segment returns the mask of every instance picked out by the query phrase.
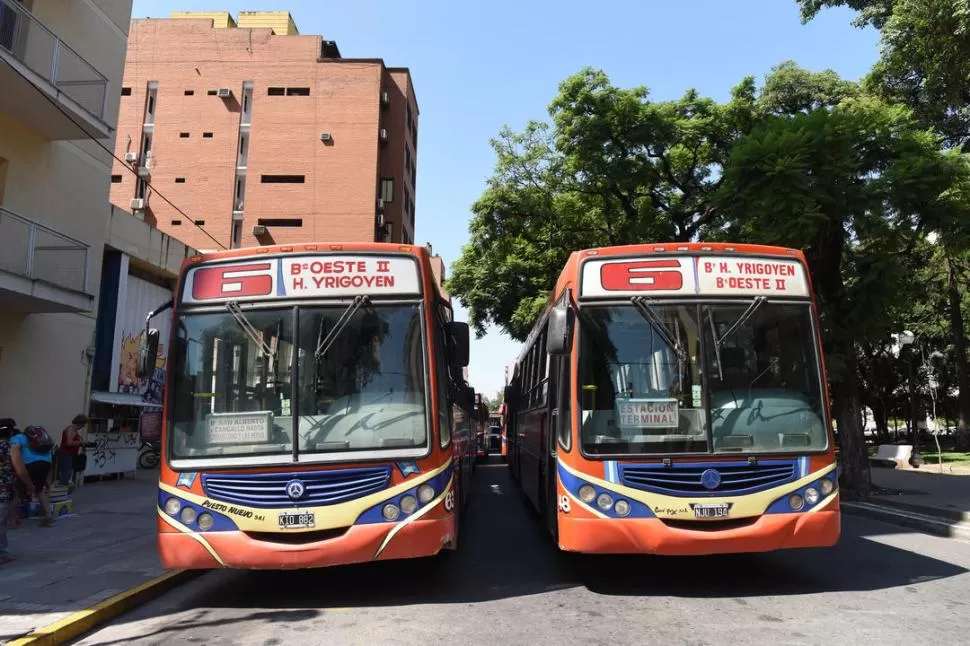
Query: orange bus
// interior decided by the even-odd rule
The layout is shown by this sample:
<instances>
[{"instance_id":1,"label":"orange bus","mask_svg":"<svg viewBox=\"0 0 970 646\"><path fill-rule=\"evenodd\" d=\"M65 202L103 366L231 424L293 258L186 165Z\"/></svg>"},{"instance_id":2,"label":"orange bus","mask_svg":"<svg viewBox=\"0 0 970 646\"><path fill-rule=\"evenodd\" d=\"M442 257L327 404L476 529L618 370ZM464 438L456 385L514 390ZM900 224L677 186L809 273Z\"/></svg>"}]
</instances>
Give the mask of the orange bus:
<instances>
[{"instance_id":1,"label":"orange bus","mask_svg":"<svg viewBox=\"0 0 970 646\"><path fill-rule=\"evenodd\" d=\"M147 317L141 372L148 373L159 355L159 330L146 327L159 312L172 306L163 412L162 455L158 497L158 546L166 568L296 569L380 560L428 556L458 547L460 509L466 501L474 458L470 425L457 418L474 415L472 398L461 374L468 361L468 325L452 321L452 309L436 287L427 251L423 247L377 243L276 246L201 254L184 261L173 300Z\"/></svg>"},{"instance_id":2,"label":"orange bus","mask_svg":"<svg viewBox=\"0 0 970 646\"><path fill-rule=\"evenodd\" d=\"M644 553L683 555L750 552L835 545L841 526L837 467L818 322L810 278L803 253L792 249L747 244L646 244L579 251L571 255L542 314L517 361L507 393L510 471L562 550L587 553Z\"/></svg>"}]
</instances>

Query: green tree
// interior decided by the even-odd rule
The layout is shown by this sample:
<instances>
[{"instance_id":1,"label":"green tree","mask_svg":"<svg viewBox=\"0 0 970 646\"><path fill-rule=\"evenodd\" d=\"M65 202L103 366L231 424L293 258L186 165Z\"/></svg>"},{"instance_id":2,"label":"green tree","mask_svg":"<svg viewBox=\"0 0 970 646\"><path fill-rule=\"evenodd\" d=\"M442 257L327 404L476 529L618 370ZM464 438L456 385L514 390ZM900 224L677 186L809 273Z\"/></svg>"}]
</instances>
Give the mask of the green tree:
<instances>
[{"instance_id":1,"label":"green tree","mask_svg":"<svg viewBox=\"0 0 970 646\"><path fill-rule=\"evenodd\" d=\"M717 198L729 238L804 249L816 291L841 452L844 486L851 492L866 494L869 488L868 463L861 424L858 341L887 339L894 330L893 307L900 287L912 279L898 259L917 245L924 230L954 227L954 210L962 207L962 191L968 173L964 159L957 155L940 153L939 140L931 131L918 128L907 109L869 97L846 98L836 106L768 118L735 146L724 170L724 184Z\"/></svg>"},{"instance_id":2,"label":"green tree","mask_svg":"<svg viewBox=\"0 0 970 646\"><path fill-rule=\"evenodd\" d=\"M888 101L909 106L922 126L936 128L943 136L943 146L970 151L970 51L970 7L965 0L798 0L804 20L810 20L825 7L845 6L860 12L855 24L859 26L871 26L881 31L881 54L866 83L868 88ZM966 276L958 259L967 247L964 241L944 238L944 259L948 274L947 303L957 379L959 387L958 443L963 450L970 449L970 368L967 361L966 332L961 312L963 300L961 286Z\"/></svg>"},{"instance_id":3,"label":"green tree","mask_svg":"<svg viewBox=\"0 0 970 646\"><path fill-rule=\"evenodd\" d=\"M754 118L755 90L753 79L746 79L734 89L731 101L721 105L690 90L678 101L650 102L646 88L623 89L613 86L603 72L586 69L564 81L550 107L552 125L532 121L520 134L506 128L491 143L498 159L483 196L473 205L469 240L453 269L447 288L468 308L470 321L480 337L489 323L497 325L518 341L526 338L571 250L651 240L689 240L703 233L716 216L710 199L720 185L722 166L734 141L750 129Z\"/></svg>"}]
</instances>

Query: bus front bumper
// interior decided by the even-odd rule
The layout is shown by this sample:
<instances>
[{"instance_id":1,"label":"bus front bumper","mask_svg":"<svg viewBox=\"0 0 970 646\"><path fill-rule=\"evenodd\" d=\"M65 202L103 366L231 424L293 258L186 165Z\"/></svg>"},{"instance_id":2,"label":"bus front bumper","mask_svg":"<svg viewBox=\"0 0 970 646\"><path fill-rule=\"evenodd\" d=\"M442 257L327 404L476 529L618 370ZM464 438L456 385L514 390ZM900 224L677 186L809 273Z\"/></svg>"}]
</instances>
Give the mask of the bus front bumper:
<instances>
[{"instance_id":1,"label":"bus front bumper","mask_svg":"<svg viewBox=\"0 0 970 646\"><path fill-rule=\"evenodd\" d=\"M354 525L342 533L331 532L329 536L306 536L306 542L301 542L298 533L264 533L256 535L241 531L191 532L174 531L161 520L158 544L163 567L174 569L213 569L220 568L281 570L324 567L376 561L433 556L457 539L455 515L450 514L447 518L415 521L407 523L382 523Z\"/></svg>"},{"instance_id":2,"label":"bus front bumper","mask_svg":"<svg viewBox=\"0 0 970 646\"><path fill-rule=\"evenodd\" d=\"M759 552L800 548L830 547L838 542L841 532L841 516L837 498L824 508L810 513L765 514L750 522L737 525L727 524L720 526L703 521L673 525L656 518L611 519L559 517L559 547L566 551L595 554L649 554L679 556Z\"/></svg>"}]
</instances>

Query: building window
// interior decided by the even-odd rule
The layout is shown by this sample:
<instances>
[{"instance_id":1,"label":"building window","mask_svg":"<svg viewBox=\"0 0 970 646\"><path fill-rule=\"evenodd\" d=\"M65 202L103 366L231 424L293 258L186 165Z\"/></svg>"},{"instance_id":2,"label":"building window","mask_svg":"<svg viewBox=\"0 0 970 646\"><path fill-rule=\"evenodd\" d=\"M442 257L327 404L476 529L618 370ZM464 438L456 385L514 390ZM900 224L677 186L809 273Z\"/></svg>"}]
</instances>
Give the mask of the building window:
<instances>
[{"instance_id":1,"label":"building window","mask_svg":"<svg viewBox=\"0 0 970 646\"><path fill-rule=\"evenodd\" d=\"M121 90L121 96L131 96L132 92L132 88L130 87L122 87Z\"/></svg>"},{"instance_id":2,"label":"building window","mask_svg":"<svg viewBox=\"0 0 970 646\"><path fill-rule=\"evenodd\" d=\"M404 187L404 207L405 213L410 213L410 195L409 191L407 187Z\"/></svg>"},{"instance_id":3,"label":"building window","mask_svg":"<svg viewBox=\"0 0 970 646\"><path fill-rule=\"evenodd\" d=\"M271 96L283 96L285 93L285 88L281 87L268 87L267 94Z\"/></svg>"},{"instance_id":4,"label":"building window","mask_svg":"<svg viewBox=\"0 0 970 646\"><path fill-rule=\"evenodd\" d=\"M300 218L259 218L256 224L271 227L303 227L303 220Z\"/></svg>"},{"instance_id":5,"label":"building window","mask_svg":"<svg viewBox=\"0 0 970 646\"><path fill-rule=\"evenodd\" d=\"M240 220L234 220L232 224L232 231L231 248L237 248L241 247L242 229L243 222Z\"/></svg>"},{"instance_id":6,"label":"building window","mask_svg":"<svg viewBox=\"0 0 970 646\"><path fill-rule=\"evenodd\" d=\"M184 93L185 96L193 96L194 94L194 90L185 90Z\"/></svg>"},{"instance_id":7,"label":"building window","mask_svg":"<svg viewBox=\"0 0 970 646\"><path fill-rule=\"evenodd\" d=\"M121 183L124 176L120 175L111 175L111 183Z\"/></svg>"},{"instance_id":8,"label":"building window","mask_svg":"<svg viewBox=\"0 0 970 646\"><path fill-rule=\"evenodd\" d=\"M146 107L144 123L146 124L154 124L155 119L157 92L157 82L152 81L148 83L148 93L146 103Z\"/></svg>"},{"instance_id":9,"label":"building window","mask_svg":"<svg viewBox=\"0 0 970 646\"><path fill-rule=\"evenodd\" d=\"M172 226L181 226L181 220L172 220L171 223Z\"/></svg>"},{"instance_id":10,"label":"building window","mask_svg":"<svg viewBox=\"0 0 970 646\"><path fill-rule=\"evenodd\" d=\"M186 181L184 177L176 177L175 179L175 183L185 183L185 181Z\"/></svg>"},{"instance_id":11,"label":"building window","mask_svg":"<svg viewBox=\"0 0 970 646\"><path fill-rule=\"evenodd\" d=\"M200 226L205 226L206 222L205 220L195 220L194 223L195 225Z\"/></svg>"},{"instance_id":12,"label":"building window","mask_svg":"<svg viewBox=\"0 0 970 646\"><path fill-rule=\"evenodd\" d=\"M202 138L211 138L213 137L213 133L211 132L203 132L202 136L204 137Z\"/></svg>"},{"instance_id":13,"label":"building window","mask_svg":"<svg viewBox=\"0 0 970 646\"><path fill-rule=\"evenodd\" d=\"M291 87L286 89L286 96L310 96L310 88L306 87Z\"/></svg>"},{"instance_id":14,"label":"building window","mask_svg":"<svg viewBox=\"0 0 970 646\"><path fill-rule=\"evenodd\" d=\"M209 90L208 92L207 90L207 95L212 96L217 96L217 90Z\"/></svg>"},{"instance_id":15,"label":"building window","mask_svg":"<svg viewBox=\"0 0 970 646\"><path fill-rule=\"evenodd\" d=\"M261 183L305 183L305 175L261 175Z\"/></svg>"},{"instance_id":16,"label":"building window","mask_svg":"<svg viewBox=\"0 0 970 646\"><path fill-rule=\"evenodd\" d=\"M251 122L253 91L253 84L250 80L243 83L243 89L242 108L241 125L249 125Z\"/></svg>"},{"instance_id":17,"label":"building window","mask_svg":"<svg viewBox=\"0 0 970 646\"><path fill-rule=\"evenodd\" d=\"M190 134L189 132L180 132L179 136L181 137L179 138L189 138Z\"/></svg>"},{"instance_id":18,"label":"building window","mask_svg":"<svg viewBox=\"0 0 970 646\"><path fill-rule=\"evenodd\" d=\"M394 198L394 178L383 178L381 182L381 199L386 203L392 203Z\"/></svg>"}]
</instances>

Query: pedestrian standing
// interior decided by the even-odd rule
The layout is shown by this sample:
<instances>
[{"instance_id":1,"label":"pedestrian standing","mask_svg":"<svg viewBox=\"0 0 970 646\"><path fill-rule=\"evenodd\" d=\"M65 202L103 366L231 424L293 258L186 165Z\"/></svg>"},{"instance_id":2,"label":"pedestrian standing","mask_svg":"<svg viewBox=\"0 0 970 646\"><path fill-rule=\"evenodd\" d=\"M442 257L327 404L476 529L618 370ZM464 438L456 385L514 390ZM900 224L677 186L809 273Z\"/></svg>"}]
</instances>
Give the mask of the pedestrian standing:
<instances>
[{"instance_id":1,"label":"pedestrian standing","mask_svg":"<svg viewBox=\"0 0 970 646\"><path fill-rule=\"evenodd\" d=\"M70 482L75 469L75 465L83 443L81 432L87 425L88 419L84 414L75 416L70 425L66 427L62 433L58 454L58 481L60 486L67 486Z\"/></svg>"},{"instance_id":2,"label":"pedestrian standing","mask_svg":"<svg viewBox=\"0 0 970 646\"><path fill-rule=\"evenodd\" d=\"M29 426L21 433L14 435L10 443L10 454L14 469L19 479L16 483L29 502L36 495L40 503L44 519L40 525L47 527L52 526L54 521L51 508L48 483L51 470L53 443L45 428L38 426Z\"/></svg>"}]
</instances>

